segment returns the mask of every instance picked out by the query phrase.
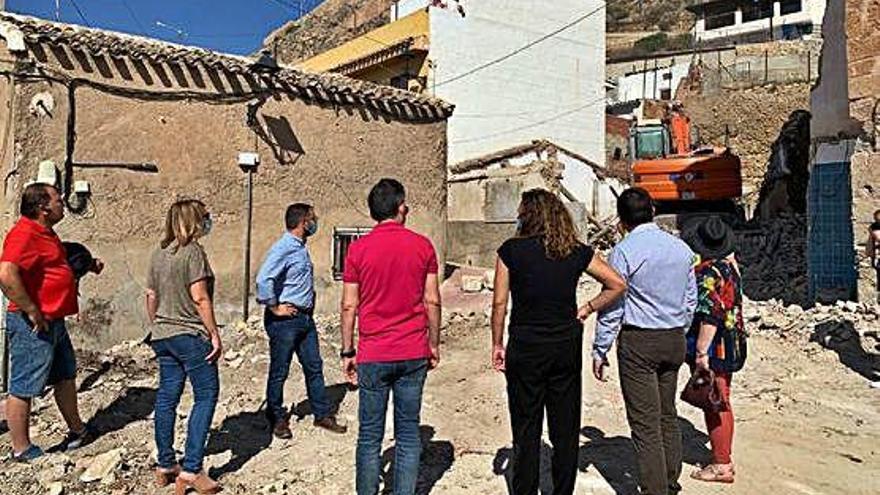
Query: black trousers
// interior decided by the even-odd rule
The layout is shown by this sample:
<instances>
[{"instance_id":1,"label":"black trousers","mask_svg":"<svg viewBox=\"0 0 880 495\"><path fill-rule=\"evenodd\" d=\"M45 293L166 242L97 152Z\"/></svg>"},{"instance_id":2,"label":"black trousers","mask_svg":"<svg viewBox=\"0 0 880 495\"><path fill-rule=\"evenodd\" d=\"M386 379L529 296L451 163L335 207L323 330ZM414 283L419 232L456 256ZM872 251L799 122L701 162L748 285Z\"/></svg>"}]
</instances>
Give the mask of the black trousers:
<instances>
[{"instance_id":1,"label":"black trousers","mask_svg":"<svg viewBox=\"0 0 880 495\"><path fill-rule=\"evenodd\" d=\"M553 495L569 495L573 493L577 474L581 401L582 339L578 338L561 342L543 343L528 343L513 339L509 342L506 352L506 372L508 399L513 438L512 479L513 495L533 495L538 493L541 449L541 438L545 408L547 412L550 441L553 447L552 463Z\"/></svg>"},{"instance_id":2,"label":"black trousers","mask_svg":"<svg viewBox=\"0 0 880 495\"><path fill-rule=\"evenodd\" d=\"M680 330L643 330L624 327L618 339L618 365L623 396L640 474L639 485L643 495L665 495L676 492L680 489L677 481L681 473L682 453L682 443L676 408L676 392L678 372L685 359L686 347L684 332Z\"/></svg>"}]
</instances>

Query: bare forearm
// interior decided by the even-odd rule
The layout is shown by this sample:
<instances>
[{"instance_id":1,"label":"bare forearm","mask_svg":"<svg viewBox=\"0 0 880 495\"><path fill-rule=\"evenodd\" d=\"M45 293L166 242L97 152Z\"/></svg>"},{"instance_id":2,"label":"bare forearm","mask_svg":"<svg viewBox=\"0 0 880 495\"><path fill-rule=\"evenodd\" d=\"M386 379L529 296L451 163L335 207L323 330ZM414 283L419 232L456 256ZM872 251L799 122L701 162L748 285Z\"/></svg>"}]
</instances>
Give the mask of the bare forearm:
<instances>
[{"instance_id":1,"label":"bare forearm","mask_svg":"<svg viewBox=\"0 0 880 495\"><path fill-rule=\"evenodd\" d=\"M147 294L145 298L145 303L148 320L151 323L155 322L156 315L158 310L158 298L154 295Z\"/></svg>"},{"instance_id":2,"label":"bare forearm","mask_svg":"<svg viewBox=\"0 0 880 495\"><path fill-rule=\"evenodd\" d=\"M38 306L34 303L27 293L22 281L18 275L11 276L5 273L0 283L0 287L7 298L18 306L23 313L31 314L39 310Z\"/></svg>"},{"instance_id":3,"label":"bare forearm","mask_svg":"<svg viewBox=\"0 0 880 495\"><path fill-rule=\"evenodd\" d=\"M354 332L356 316L356 310L343 308L341 316L342 336L342 350L349 350L354 348Z\"/></svg>"},{"instance_id":4,"label":"bare forearm","mask_svg":"<svg viewBox=\"0 0 880 495\"><path fill-rule=\"evenodd\" d=\"M429 332L429 338L431 347L435 348L439 347L440 343L441 308L440 304L429 304L427 307L427 312Z\"/></svg>"},{"instance_id":5,"label":"bare forearm","mask_svg":"<svg viewBox=\"0 0 880 495\"><path fill-rule=\"evenodd\" d=\"M206 298L196 301L196 309L203 323L209 334L209 335L214 336L219 334L219 330L216 321L212 301Z\"/></svg>"},{"instance_id":6,"label":"bare forearm","mask_svg":"<svg viewBox=\"0 0 880 495\"><path fill-rule=\"evenodd\" d=\"M713 341L718 328L714 325L704 323L701 325L696 344L696 348L697 352L702 354L707 353Z\"/></svg>"},{"instance_id":7,"label":"bare forearm","mask_svg":"<svg viewBox=\"0 0 880 495\"><path fill-rule=\"evenodd\" d=\"M503 304L494 304L493 306L491 322L492 336L492 343L494 347L503 346L503 339L507 305L506 302Z\"/></svg>"},{"instance_id":8,"label":"bare forearm","mask_svg":"<svg viewBox=\"0 0 880 495\"><path fill-rule=\"evenodd\" d=\"M604 310L610 306L621 297L623 291L616 289L607 287L603 287L599 294L590 300L588 304L592 307L592 311L596 312Z\"/></svg>"}]
</instances>

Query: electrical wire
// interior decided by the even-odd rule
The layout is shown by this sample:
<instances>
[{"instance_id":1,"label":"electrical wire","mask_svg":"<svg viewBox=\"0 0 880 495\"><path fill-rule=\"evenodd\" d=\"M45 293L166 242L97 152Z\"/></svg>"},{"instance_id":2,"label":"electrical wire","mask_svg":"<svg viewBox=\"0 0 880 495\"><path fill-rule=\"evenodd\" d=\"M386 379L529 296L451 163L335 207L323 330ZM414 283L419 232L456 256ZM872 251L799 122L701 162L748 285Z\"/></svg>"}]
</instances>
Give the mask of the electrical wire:
<instances>
[{"instance_id":1,"label":"electrical wire","mask_svg":"<svg viewBox=\"0 0 880 495\"><path fill-rule=\"evenodd\" d=\"M287 9L293 10L297 10L297 8L291 4L290 4L283 0L270 0L273 2Z\"/></svg>"},{"instance_id":2,"label":"electrical wire","mask_svg":"<svg viewBox=\"0 0 880 495\"><path fill-rule=\"evenodd\" d=\"M581 16L561 27L530 42L517 49L502 56L479 65L469 70L445 80L435 83L433 87L436 87L460 80L482 70L498 64L548 39L552 38L561 33L598 13L605 8L605 2L602 2L599 7Z\"/></svg>"},{"instance_id":3,"label":"electrical wire","mask_svg":"<svg viewBox=\"0 0 880 495\"><path fill-rule=\"evenodd\" d=\"M138 27L141 31L142 34L146 36L149 33L145 26L141 21L132 8L129 4L127 0L121 0L123 6L127 11Z\"/></svg>"},{"instance_id":4,"label":"electrical wire","mask_svg":"<svg viewBox=\"0 0 880 495\"><path fill-rule=\"evenodd\" d=\"M91 23L90 23L77 3L76 0L70 0L70 2L78 14L79 16L87 27L92 27Z\"/></svg>"},{"instance_id":5,"label":"electrical wire","mask_svg":"<svg viewBox=\"0 0 880 495\"><path fill-rule=\"evenodd\" d=\"M485 140L540 126L555 120L572 114L590 107L605 100L605 96L602 97L572 109L532 123L498 132L476 137L450 141L450 144L460 144Z\"/></svg>"}]
</instances>

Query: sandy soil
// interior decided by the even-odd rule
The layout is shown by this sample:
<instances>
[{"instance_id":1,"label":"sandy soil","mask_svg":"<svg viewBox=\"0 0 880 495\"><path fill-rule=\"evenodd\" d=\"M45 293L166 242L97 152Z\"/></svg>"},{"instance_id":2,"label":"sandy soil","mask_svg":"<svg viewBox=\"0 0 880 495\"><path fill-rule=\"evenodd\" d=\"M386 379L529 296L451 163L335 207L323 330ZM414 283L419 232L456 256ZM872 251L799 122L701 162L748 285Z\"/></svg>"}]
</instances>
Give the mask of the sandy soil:
<instances>
[{"instance_id":1,"label":"sandy soil","mask_svg":"<svg viewBox=\"0 0 880 495\"><path fill-rule=\"evenodd\" d=\"M733 402L737 419L734 453L738 477L732 486L708 486L687 480L686 474L709 456L702 414L685 404L679 407L685 439L685 475L682 479L685 493L714 494L877 494L880 488L880 391L842 362L837 354L803 338L781 338L757 335L751 339L751 357L745 370L734 377ZM341 419L352 426L348 435L332 435L312 426L310 416L294 422L294 440L273 440L262 416L261 405L267 364L265 339L259 327L226 329L227 354L222 366L222 393L208 447L208 465L230 494L353 494L357 394L343 385L337 359L338 326L322 324L326 376L332 397L339 405ZM425 392L422 425L424 452L418 492L422 494L507 493L505 477L511 445L503 377L490 369L488 328L480 317L454 322L445 329L442 366L430 374ZM155 489L151 484L152 425L150 421L156 374L148 348L122 345L101 354L81 355L82 407L102 434L96 443L70 454L52 454L30 466L5 462L0 470L0 494L44 494L50 481L59 479L68 494L171 493L171 489ZM600 385L585 370L578 494L635 494L636 474L617 378ZM63 431L54 405L48 397L38 402L34 431L38 443L47 447L61 440ZM121 465L103 481L86 484L77 479L96 455L118 447L126 449ZM300 368L293 365L286 395L300 415L309 413ZM389 423L383 457L389 463L393 456L392 429ZM189 395L180 411L178 443L182 441ZM8 433L0 438L0 454L9 452ZM549 471L545 470L542 490L549 494Z\"/></svg>"}]
</instances>

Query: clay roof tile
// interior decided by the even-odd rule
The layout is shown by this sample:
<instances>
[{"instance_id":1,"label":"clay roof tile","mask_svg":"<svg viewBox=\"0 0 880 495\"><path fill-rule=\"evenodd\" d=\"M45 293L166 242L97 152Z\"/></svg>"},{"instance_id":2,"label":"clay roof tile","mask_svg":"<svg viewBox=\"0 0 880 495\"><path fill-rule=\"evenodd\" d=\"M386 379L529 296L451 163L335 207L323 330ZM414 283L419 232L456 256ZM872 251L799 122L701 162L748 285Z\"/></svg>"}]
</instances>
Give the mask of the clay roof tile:
<instances>
[{"instance_id":1,"label":"clay roof tile","mask_svg":"<svg viewBox=\"0 0 880 495\"><path fill-rule=\"evenodd\" d=\"M125 56L153 63L178 62L193 66L202 66L235 74L248 74L253 60L244 57L216 52L196 47L179 45L149 38L64 23L59 23L22 15L0 12L0 21L13 25L23 33L27 42L32 44L43 43L62 45L95 55ZM275 77L285 89L294 94L304 96L309 95L319 99L378 108L406 119L416 119L425 116L441 119L450 117L455 106L440 99L352 79L338 74L326 73L319 74L309 73L290 67L282 67Z\"/></svg>"}]
</instances>

